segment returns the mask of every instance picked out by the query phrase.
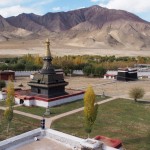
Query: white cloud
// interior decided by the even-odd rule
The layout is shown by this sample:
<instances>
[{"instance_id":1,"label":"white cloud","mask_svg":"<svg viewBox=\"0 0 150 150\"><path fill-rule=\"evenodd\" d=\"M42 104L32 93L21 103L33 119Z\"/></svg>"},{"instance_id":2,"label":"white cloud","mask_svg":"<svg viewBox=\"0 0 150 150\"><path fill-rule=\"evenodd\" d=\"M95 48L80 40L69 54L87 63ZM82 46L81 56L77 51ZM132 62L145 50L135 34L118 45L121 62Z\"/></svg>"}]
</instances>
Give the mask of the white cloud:
<instances>
[{"instance_id":1,"label":"white cloud","mask_svg":"<svg viewBox=\"0 0 150 150\"><path fill-rule=\"evenodd\" d=\"M55 11L60 11L62 9L59 7L53 7L52 10Z\"/></svg>"},{"instance_id":2,"label":"white cloud","mask_svg":"<svg viewBox=\"0 0 150 150\"><path fill-rule=\"evenodd\" d=\"M48 0L40 1L42 0L37 0L31 5L34 6L38 6L45 5L54 1L55 0ZM32 1L34 0L30 0Z\"/></svg>"},{"instance_id":3,"label":"white cloud","mask_svg":"<svg viewBox=\"0 0 150 150\"><path fill-rule=\"evenodd\" d=\"M91 0L91 2L98 2L100 0Z\"/></svg>"},{"instance_id":4,"label":"white cloud","mask_svg":"<svg viewBox=\"0 0 150 150\"><path fill-rule=\"evenodd\" d=\"M145 12L150 12L150 0L109 0L108 3L105 4L101 2L100 1L100 5L108 8L115 9L120 9L125 10L136 13Z\"/></svg>"},{"instance_id":5,"label":"white cloud","mask_svg":"<svg viewBox=\"0 0 150 150\"><path fill-rule=\"evenodd\" d=\"M31 2L33 0L25 0L27 1L23 0L0 0L0 7L4 7L8 6L6 7L10 6L19 5L27 2Z\"/></svg>"},{"instance_id":6,"label":"white cloud","mask_svg":"<svg viewBox=\"0 0 150 150\"><path fill-rule=\"evenodd\" d=\"M8 17L13 15L14 16L18 15L25 12L28 13L30 13L34 11L33 9L20 6L21 5L15 5L17 6L13 6L5 8L1 8L0 10L0 14L4 17Z\"/></svg>"},{"instance_id":7,"label":"white cloud","mask_svg":"<svg viewBox=\"0 0 150 150\"><path fill-rule=\"evenodd\" d=\"M0 0L0 15L2 15L4 17L15 16L21 13L29 13L33 12L37 14L43 14L44 6L45 5L54 1L55 0L43 0L45 1L37 0Z\"/></svg>"}]
</instances>

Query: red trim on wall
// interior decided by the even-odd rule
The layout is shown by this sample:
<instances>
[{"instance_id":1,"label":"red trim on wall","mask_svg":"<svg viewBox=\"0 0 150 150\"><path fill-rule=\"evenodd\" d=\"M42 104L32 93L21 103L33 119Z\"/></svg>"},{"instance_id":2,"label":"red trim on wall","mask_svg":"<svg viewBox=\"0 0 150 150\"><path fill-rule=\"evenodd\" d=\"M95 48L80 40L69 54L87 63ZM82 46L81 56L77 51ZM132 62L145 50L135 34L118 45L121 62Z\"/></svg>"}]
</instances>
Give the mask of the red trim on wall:
<instances>
[{"instance_id":1,"label":"red trim on wall","mask_svg":"<svg viewBox=\"0 0 150 150\"><path fill-rule=\"evenodd\" d=\"M19 92L15 94L15 97L20 99L27 100L36 100L48 102L53 101L59 100L65 98L67 98L79 95L86 93L84 91L80 91L80 92L72 94L67 94L65 95L52 98L47 98L40 96L35 96L37 95L34 96L20 95Z\"/></svg>"}]
</instances>

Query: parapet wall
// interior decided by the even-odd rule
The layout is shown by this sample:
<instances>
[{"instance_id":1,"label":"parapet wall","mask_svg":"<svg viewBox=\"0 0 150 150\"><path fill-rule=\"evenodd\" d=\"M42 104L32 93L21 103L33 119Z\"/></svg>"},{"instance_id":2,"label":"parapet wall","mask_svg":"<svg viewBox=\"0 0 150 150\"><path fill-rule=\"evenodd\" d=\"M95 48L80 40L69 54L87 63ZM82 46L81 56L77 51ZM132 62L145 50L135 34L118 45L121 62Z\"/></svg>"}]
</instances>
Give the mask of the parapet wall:
<instances>
[{"instance_id":1,"label":"parapet wall","mask_svg":"<svg viewBox=\"0 0 150 150\"><path fill-rule=\"evenodd\" d=\"M54 139L58 141L66 144L71 146L72 147L81 148L81 144L79 144L85 140L74 136L63 133L55 130L49 129L47 129L46 132L46 137L49 138Z\"/></svg>"},{"instance_id":2,"label":"parapet wall","mask_svg":"<svg viewBox=\"0 0 150 150\"><path fill-rule=\"evenodd\" d=\"M87 150L117 150L117 149L109 147L105 145L101 142L93 139L84 139L80 138L64 133L51 129L47 129L43 130L39 128L22 134L8 139L0 142L0 150L14 150L17 148L21 147L26 144L28 144L35 141L35 137L37 137L39 139L43 138L47 138L55 140L61 142L61 143L69 146L73 148L72 149L80 150L83 148L85 148Z\"/></svg>"},{"instance_id":3,"label":"parapet wall","mask_svg":"<svg viewBox=\"0 0 150 150\"><path fill-rule=\"evenodd\" d=\"M22 144L24 144L25 140L27 142L32 141L30 142L34 141L34 137L38 137L41 136L41 129L39 128L34 130L33 130L22 134L11 138L5 140L0 142L0 150L6 150L6 149L8 150L12 148L12 147L16 145L16 146ZM15 149L14 147L13 149Z\"/></svg>"}]
</instances>

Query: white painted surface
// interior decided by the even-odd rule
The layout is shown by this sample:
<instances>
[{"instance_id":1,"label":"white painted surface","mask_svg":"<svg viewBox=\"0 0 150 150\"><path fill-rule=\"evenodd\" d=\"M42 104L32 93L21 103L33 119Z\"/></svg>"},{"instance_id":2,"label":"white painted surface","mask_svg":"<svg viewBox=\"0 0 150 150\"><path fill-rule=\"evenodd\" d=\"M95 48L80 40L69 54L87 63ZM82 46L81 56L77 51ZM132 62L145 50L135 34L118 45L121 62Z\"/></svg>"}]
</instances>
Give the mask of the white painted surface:
<instances>
[{"instance_id":1,"label":"white painted surface","mask_svg":"<svg viewBox=\"0 0 150 150\"><path fill-rule=\"evenodd\" d=\"M53 139L62 143L62 144L69 145L73 148L81 149L82 146L85 146L89 148L95 148L99 145L97 144L101 144L103 145L103 150L113 150L117 150L117 149L109 147L103 144L102 142L91 139L90 140L94 142L90 143L87 143L87 140L64 133L51 129L42 130L39 128L34 130L33 130L22 134L5 140L0 142L0 149L3 150L7 149L8 150L14 150L18 147L20 147L26 144L29 144L30 142L34 142L35 137L42 138L46 137L47 138ZM98 149L101 150L102 150L102 149Z\"/></svg>"},{"instance_id":2,"label":"white painted surface","mask_svg":"<svg viewBox=\"0 0 150 150\"><path fill-rule=\"evenodd\" d=\"M15 104L20 104L20 99L15 97Z\"/></svg>"},{"instance_id":3,"label":"white painted surface","mask_svg":"<svg viewBox=\"0 0 150 150\"><path fill-rule=\"evenodd\" d=\"M37 137L41 135L41 129L39 128L34 130L33 130L19 135L5 140L0 142L0 150L14 150L16 149L12 147L14 146L19 145L22 143L22 144L26 141L34 141L34 137Z\"/></svg>"},{"instance_id":4,"label":"white painted surface","mask_svg":"<svg viewBox=\"0 0 150 150\"><path fill-rule=\"evenodd\" d=\"M0 100L2 100L6 99L7 95L6 96L6 92L4 92L0 91Z\"/></svg>"},{"instance_id":5,"label":"white painted surface","mask_svg":"<svg viewBox=\"0 0 150 150\"><path fill-rule=\"evenodd\" d=\"M116 150L118 149L112 148L111 147L104 145L102 142L92 139L89 140L93 141L93 144L87 143L87 139L84 139L77 137L64 133L51 129L46 129L46 137L51 138L63 143L70 145L72 147L76 147L77 149L81 149L82 146L85 146L89 148L96 148L99 144L104 148L102 149L98 149L101 150Z\"/></svg>"},{"instance_id":6,"label":"white painted surface","mask_svg":"<svg viewBox=\"0 0 150 150\"><path fill-rule=\"evenodd\" d=\"M30 75L35 73L39 71L15 71L15 76L17 77L22 76L26 77L30 77Z\"/></svg>"},{"instance_id":7,"label":"white painted surface","mask_svg":"<svg viewBox=\"0 0 150 150\"><path fill-rule=\"evenodd\" d=\"M81 70L73 70L73 74L76 75L84 75L83 71Z\"/></svg>"},{"instance_id":8,"label":"white painted surface","mask_svg":"<svg viewBox=\"0 0 150 150\"><path fill-rule=\"evenodd\" d=\"M61 104L65 104L66 103L71 102L82 99L84 95L85 94L79 94L81 95L71 96L66 98L62 98L62 99L50 102L48 104L49 107L56 106Z\"/></svg>"},{"instance_id":9,"label":"white painted surface","mask_svg":"<svg viewBox=\"0 0 150 150\"><path fill-rule=\"evenodd\" d=\"M79 95L71 96L66 98L62 98L59 100L57 100L49 102L38 100L24 100L24 103L22 103L26 106L38 106L45 107L45 108L59 105L64 104L70 102L76 101L82 99L84 95L85 94L81 94ZM20 104L20 99L19 98L15 98L15 102L16 104Z\"/></svg>"},{"instance_id":10,"label":"white painted surface","mask_svg":"<svg viewBox=\"0 0 150 150\"><path fill-rule=\"evenodd\" d=\"M51 129L47 129L46 132L46 137L51 138L63 143L68 144L73 147L81 147L80 142L82 142L85 140L68 134L64 133Z\"/></svg>"}]
</instances>

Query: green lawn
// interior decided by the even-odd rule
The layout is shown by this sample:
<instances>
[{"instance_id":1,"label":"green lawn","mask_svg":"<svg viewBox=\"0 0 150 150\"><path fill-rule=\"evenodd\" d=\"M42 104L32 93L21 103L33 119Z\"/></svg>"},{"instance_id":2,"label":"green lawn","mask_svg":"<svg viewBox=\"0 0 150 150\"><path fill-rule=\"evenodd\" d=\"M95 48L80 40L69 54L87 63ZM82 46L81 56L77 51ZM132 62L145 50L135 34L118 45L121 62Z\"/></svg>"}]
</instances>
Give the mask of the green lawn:
<instances>
[{"instance_id":1,"label":"green lawn","mask_svg":"<svg viewBox=\"0 0 150 150\"><path fill-rule=\"evenodd\" d=\"M6 101L4 100L2 101L0 101L0 106L6 106Z\"/></svg>"},{"instance_id":2,"label":"green lawn","mask_svg":"<svg viewBox=\"0 0 150 150\"><path fill-rule=\"evenodd\" d=\"M14 136L17 135L21 134L28 131L35 129L40 127L40 120L38 120L31 118L23 116L16 114L14 114L14 117L10 126L10 129L8 133L6 131L7 125L4 119L3 115L4 111L0 110L0 141L1 141Z\"/></svg>"},{"instance_id":3,"label":"green lawn","mask_svg":"<svg viewBox=\"0 0 150 150\"><path fill-rule=\"evenodd\" d=\"M49 116L52 116L59 115L59 114L67 112L78 108L83 107L83 100L80 100L66 104L50 108L51 115ZM42 116L43 116L44 112L45 114L46 109L42 107L38 107L34 106L33 107L19 106L20 107L15 107L15 109L21 111L37 115ZM96 96L96 102L103 100L107 98L109 97L103 98L100 97L102 96Z\"/></svg>"},{"instance_id":4,"label":"green lawn","mask_svg":"<svg viewBox=\"0 0 150 150\"><path fill-rule=\"evenodd\" d=\"M97 119L93 128L93 130L91 134L91 137L95 137L97 135L102 135L107 136L111 138L118 138L122 140L123 142L124 147L128 150L149 150L150 148L150 103L136 103L130 100L120 99L118 99L101 105L100 104ZM59 119L54 122L53 121L52 128L54 129L80 137L87 138L87 134L85 133L83 125L84 123L83 112L82 112Z\"/></svg>"},{"instance_id":5,"label":"green lawn","mask_svg":"<svg viewBox=\"0 0 150 150\"><path fill-rule=\"evenodd\" d=\"M0 102L0 106L5 107L6 107L6 102L7 101L3 100L1 101ZM15 103L14 106L16 105Z\"/></svg>"}]
</instances>

